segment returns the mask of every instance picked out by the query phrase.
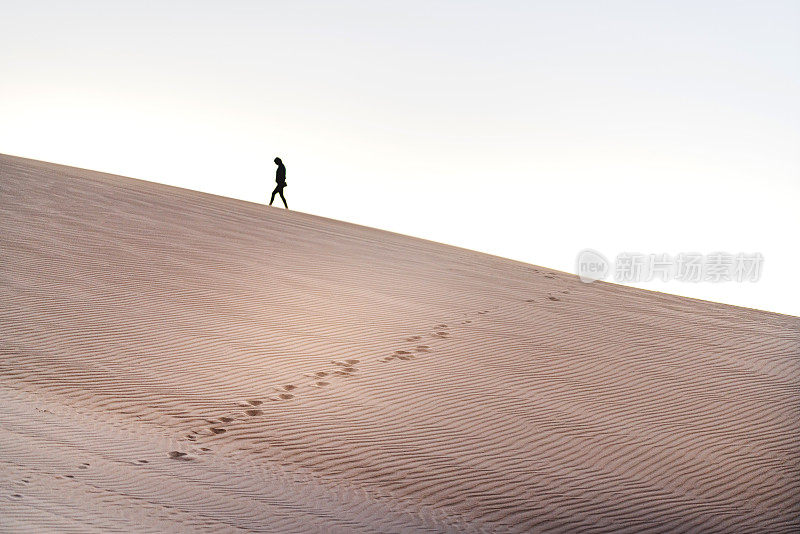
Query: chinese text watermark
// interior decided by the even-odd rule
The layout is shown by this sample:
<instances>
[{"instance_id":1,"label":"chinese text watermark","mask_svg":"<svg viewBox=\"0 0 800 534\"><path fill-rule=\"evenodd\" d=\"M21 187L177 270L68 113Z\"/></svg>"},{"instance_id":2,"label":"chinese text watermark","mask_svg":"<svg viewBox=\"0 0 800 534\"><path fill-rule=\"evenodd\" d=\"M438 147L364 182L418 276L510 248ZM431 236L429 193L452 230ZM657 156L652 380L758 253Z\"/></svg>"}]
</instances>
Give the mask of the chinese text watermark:
<instances>
[{"instance_id":1,"label":"chinese text watermark","mask_svg":"<svg viewBox=\"0 0 800 534\"><path fill-rule=\"evenodd\" d=\"M598 280L605 280L611 273L615 282L630 283L645 282L653 280L670 281L674 280L693 283L704 282L755 282L759 280L763 265L763 256L759 253L741 253L733 254L722 252L706 254L683 252L673 256L669 254L647 254L624 252L617 255L613 263L600 253L590 249L585 249L578 254L576 262L576 271L582 282L588 283Z\"/></svg>"}]
</instances>

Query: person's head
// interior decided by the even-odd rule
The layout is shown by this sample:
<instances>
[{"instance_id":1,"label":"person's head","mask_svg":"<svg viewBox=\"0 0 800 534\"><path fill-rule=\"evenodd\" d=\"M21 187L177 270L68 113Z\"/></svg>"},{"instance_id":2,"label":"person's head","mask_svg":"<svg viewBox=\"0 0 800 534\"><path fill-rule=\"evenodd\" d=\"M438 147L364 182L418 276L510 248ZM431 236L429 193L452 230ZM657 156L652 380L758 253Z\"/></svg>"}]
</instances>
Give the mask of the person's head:
<instances>
[{"instance_id":1,"label":"person's head","mask_svg":"<svg viewBox=\"0 0 800 534\"><path fill-rule=\"evenodd\" d=\"M274 160L274 163L278 164L276 165L280 165L282 164L282 160L278 157L277 156Z\"/></svg>"}]
</instances>

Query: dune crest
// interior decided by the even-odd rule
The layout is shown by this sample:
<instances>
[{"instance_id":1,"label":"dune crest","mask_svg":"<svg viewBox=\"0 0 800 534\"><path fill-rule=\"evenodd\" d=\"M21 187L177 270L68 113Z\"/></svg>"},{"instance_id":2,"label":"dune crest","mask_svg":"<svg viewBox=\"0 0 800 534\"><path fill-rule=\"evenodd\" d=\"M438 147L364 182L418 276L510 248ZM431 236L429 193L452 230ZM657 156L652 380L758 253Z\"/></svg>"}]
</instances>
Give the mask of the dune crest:
<instances>
[{"instance_id":1,"label":"dune crest","mask_svg":"<svg viewBox=\"0 0 800 534\"><path fill-rule=\"evenodd\" d=\"M432 242L314 216L91 171L0 155L0 295L0 531L320 531L795 532L800 528L800 403L800 319L600 283L584 284L571 275Z\"/></svg>"}]
</instances>

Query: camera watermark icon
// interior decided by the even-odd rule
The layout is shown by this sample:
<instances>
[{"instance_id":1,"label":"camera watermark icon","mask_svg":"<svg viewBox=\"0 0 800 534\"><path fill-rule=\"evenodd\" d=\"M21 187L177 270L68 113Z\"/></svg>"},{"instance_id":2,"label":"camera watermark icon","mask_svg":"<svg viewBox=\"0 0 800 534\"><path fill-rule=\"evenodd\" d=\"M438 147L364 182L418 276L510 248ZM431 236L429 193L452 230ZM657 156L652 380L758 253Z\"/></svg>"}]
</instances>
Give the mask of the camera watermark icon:
<instances>
[{"instance_id":1,"label":"camera watermark icon","mask_svg":"<svg viewBox=\"0 0 800 534\"><path fill-rule=\"evenodd\" d=\"M604 256L596 250L586 249L578 253L576 261L576 272L582 282L589 283L598 280L605 280L612 271L614 282L631 283L645 282L657 279L662 281L703 282L757 282L760 278L764 259L761 253L744 253L732 254L721 252L706 254L682 252L674 256L667 254L647 254L624 252L617 255L613 264Z\"/></svg>"}]
</instances>

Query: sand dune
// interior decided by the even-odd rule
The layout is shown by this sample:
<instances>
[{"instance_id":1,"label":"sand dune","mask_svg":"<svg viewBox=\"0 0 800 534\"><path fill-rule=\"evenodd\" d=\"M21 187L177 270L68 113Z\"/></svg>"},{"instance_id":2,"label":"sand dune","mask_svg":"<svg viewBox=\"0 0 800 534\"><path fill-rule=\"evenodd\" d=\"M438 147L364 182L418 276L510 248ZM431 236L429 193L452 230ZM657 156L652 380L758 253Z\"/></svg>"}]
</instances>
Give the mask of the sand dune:
<instances>
[{"instance_id":1,"label":"sand dune","mask_svg":"<svg viewBox=\"0 0 800 534\"><path fill-rule=\"evenodd\" d=\"M127 178L0 155L0 527L1 531L430 532L456 531L573 532L797 532L800 527L800 319L600 283L582 284L572 275L379 230Z\"/></svg>"}]
</instances>

